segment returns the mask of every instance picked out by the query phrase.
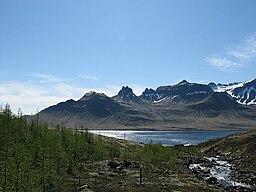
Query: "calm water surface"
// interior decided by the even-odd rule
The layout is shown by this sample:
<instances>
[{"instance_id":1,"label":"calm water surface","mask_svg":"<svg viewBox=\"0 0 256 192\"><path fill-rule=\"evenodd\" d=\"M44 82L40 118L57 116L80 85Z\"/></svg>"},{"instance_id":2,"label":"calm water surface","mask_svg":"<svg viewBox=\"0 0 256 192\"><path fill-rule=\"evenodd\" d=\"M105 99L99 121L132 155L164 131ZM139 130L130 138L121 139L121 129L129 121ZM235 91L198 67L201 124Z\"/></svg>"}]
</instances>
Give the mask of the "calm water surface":
<instances>
[{"instance_id":1,"label":"calm water surface","mask_svg":"<svg viewBox=\"0 0 256 192\"><path fill-rule=\"evenodd\" d=\"M164 145L170 146L182 144L196 144L220 137L222 137L230 135L237 132L238 131L126 131L106 130L93 130L89 131L93 133L115 138L138 142L146 144L151 142L156 144L160 143Z\"/></svg>"}]
</instances>

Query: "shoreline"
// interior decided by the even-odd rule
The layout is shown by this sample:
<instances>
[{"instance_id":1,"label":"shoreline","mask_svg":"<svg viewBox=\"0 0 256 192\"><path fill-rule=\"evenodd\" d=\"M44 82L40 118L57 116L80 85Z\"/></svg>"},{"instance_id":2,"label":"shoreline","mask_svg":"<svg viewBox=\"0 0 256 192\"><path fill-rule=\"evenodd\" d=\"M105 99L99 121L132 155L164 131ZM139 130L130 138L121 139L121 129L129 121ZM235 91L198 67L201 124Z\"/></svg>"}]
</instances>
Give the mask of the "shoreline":
<instances>
[{"instance_id":1,"label":"shoreline","mask_svg":"<svg viewBox=\"0 0 256 192\"><path fill-rule=\"evenodd\" d=\"M219 132L226 131L233 131L244 132L249 131L254 129L223 129L192 129L186 129L182 130L182 129L163 130L157 129L78 129L80 130L97 131L104 131L108 132L113 131L118 131L122 132L126 131L135 132L183 132L187 131L196 132L212 132L221 131Z\"/></svg>"},{"instance_id":2,"label":"shoreline","mask_svg":"<svg viewBox=\"0 0 256 192\"><path fill-rule=\"evenodd\" d=\"M172 131L149 131L129 130L88 130L88 132L98 135L106 136L107 137L125 140L130 141L147 144L151 143L154 144L161 144L165 146L182 146L195 145L212 140L213 140L231 135L240 132L237 130L226 130L218 131L206 130L200 131L202 130Z\"/></svg>"}]
</instances>

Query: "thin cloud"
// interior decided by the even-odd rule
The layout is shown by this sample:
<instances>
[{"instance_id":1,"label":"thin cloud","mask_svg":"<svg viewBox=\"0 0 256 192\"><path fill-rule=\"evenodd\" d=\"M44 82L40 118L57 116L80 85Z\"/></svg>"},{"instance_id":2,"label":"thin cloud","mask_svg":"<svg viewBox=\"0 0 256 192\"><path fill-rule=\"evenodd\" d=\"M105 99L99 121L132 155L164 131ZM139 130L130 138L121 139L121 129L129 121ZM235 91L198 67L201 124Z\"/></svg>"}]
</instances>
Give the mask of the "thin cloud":
<instances>
[{"instance_id":1,"label":"thin cloud","mask_svg":"<svg viewBox=\"0 0 256 192\"><path fill-rule=\"evenodd\" d=\"M99 93L103 93L110 97L116 95L123 86L111 85L107 85L100 87L92 88L94 87L81 87L71 83L63 82L57 82L53 81L46 83L41 83L41 78L37 81L16 81L0 82L0 106L4 107L3 106L8 103L11 107L14 113L17 113L19 108L21 108L24 114L34 114L52 105L71 99L77 100L83 96L86 92L94 91ZM145 87L137 85L130 85L134 89L134 93L138 95L142 93L142 92Z\"/></svg>"},{"instance_id":2,"label":"thin cloud","mask_svg":"<svg viewBox=\"0 0 256 192\"><path fill-rule=\"evenodd\" d=\"M89 80L94 80L94 81L98 80L98 77L94 76L83 75L79 75L78 77L83 78Z\"/></svg>"},{"instance_id":3,"label":"thin cloud","mask_svg":"<svg viewBox=\"0 0 256 192\"><path fill-rule=\"evenodd\" d=\"M41 87L25 82L13 81L9 82L0 83L1 91L0 97L1 105L6 105L4 104L9 103L14 113L16 113L20 107L22 109L23 113L28 114L36 113L38 109L39 110L43 109L46 105L51 104L53 104L60 99L59 97L55 96L45 95L45 90Z\"/></svg>"},{"instance_id":4,"label":"thin cloud","mask_svg":"<svg viewBox=\"0 0 256 192\"><path fill-rule=\"evenodd\" d=\"M40 81L41 83L50 82L63 82L64 80L58 77L52 75L42 74L32 74L32 77L38 78L42 80Z\"/></svg>"},{"instance_id":5,"label":"thin cloud","mask_svg":"<svg viewBox=\"0 0 256 192\"><path fill-rule=\"evenodd\" d=\"M206 61L211 65L219 69L224 71L231 70L237 67L239 67L239 64L231 60L217 56L213 56L206 59Z\"/></svg>"},{"instance_id":6,"label":"thin cloud","mask_svg":"<svg viewBox=\"0 0 256 192\"><path fill-rule=\"evenodd\" d=\"M242 40L241 41L238 45L233 46L227 51L223 54L225 56L213 56L206 58L207 63L217 68L218 69L225 71L234 71L240 67L244 67L250 63L252 61L256 59L256 33L252 33Z\"/></svg>"},{"instance_id":7,"label":"thin cloud","mask_svg":"<svg viewBox=\"0 0 256 192\"><path fill-rule=\"evenodd\" d=\"M64 80L56 76L49 75L43 74L33 74L32 77L35 77L31 80L23 81L12 81L0 82L0 105L4 106L7 102L11 107L14 113L17 113L19 108L21 108L24 114L34 114L43 109L52 105L71 99L77 100L83 96L86 92L94 91L100 93L104 93L110 97L118 94L122 86L116 85L107 85L100 87L82 87L72 83ZM146 86L134 85L127 85L131 87L136 95L140 95L144 90Z\"/></svg>"},{"instance_id":8,"label":"thin cloud","mask_svg":"<svg viewBox=\"0 0 256 192\"><path fill-rule=\"evenodd\" d=\"M17 81L11 81L7 82L0 83L0 105L4 105L9 102L14 113L16 113L20 107L24 114L34 114L39 111L47 107L72 98L75 99L79 98L82 94L84 90L82 88L61 83L53 83L43 84L29 81L25 82Z\"/></svg>"},{"instance_id":9,"label":"thin cloud","mask_svg":"<svg viewBox=\"0 0 256 192\"><path fill-rule=\"evenodd\" d=\"M248 36L248 37L241 41L241 44L235 47L234 50L229 51L227 54L232 57L236 58L243 61L244 60L250 60L256 58L256 33L254 33Z\"/></svg>"}]
</instances>

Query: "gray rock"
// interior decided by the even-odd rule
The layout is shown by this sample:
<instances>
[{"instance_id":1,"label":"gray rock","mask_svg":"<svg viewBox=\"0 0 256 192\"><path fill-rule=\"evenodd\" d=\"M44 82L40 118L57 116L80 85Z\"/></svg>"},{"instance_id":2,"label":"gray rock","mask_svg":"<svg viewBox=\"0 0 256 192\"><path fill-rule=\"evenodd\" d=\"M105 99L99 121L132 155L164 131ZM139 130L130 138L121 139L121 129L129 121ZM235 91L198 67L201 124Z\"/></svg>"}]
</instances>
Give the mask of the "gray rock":
<instances>
[{"instance_id":1,"label":"gray rock","mask_svg":"<svg viewBox=\"0 0 256 192\"><path fill-rule=\"evenodd\" d=\"M204 174L209 174L210 172L210 168L203 168L205 169L201 169L201 172Z\"/></svg>"},{"instance_id":2,"label":"gray rock","mask_svg":"<svg viewBox=\"0 0 256 192\"><path fill-rule=\"evenodd\" d=\"M208 177L210 178L206 178L206 181L211 184L217 184L217 178L213 177Z\"/></svg>"},{"instance_id":3,"label":"gray rock","mask_svg":"<svg viewBox=\"0 0 256 192\"><path fill-rule=\"evenodd\" d=\"M81 186L77 189L81 190L88 189L90 188L89 185L86 184Z\"/></svg>"},{"instance_id":4,"label":"gray rock","mask_svg":"<svg viewBox=\"0 0 256 192\"><path fill-rule=\"evenodd\" d=\"M115 168L120 171L123 170L124 166L121 164L117 167Z\"/></svg>"},{"instance_id":5,"label":"gray rock","mask_svg":"<svg viewBox=\"0 0 256 192\"><path fill-rule=\"evenodd\" d=\"M131 162L126 160L124 160L123 165L125 168L129 168L131 166Z\"/></svg>"},{"instance_id":6,"label":"gray rock","mask_svg":"<svg viewBox=\"0 0 256 192\"><path fill-rule=\"evenodd\" d=\"M119 162L115 161L109 161L108 164L109 167L115 169L121 165Z\"/></svg>"}]
</instances>

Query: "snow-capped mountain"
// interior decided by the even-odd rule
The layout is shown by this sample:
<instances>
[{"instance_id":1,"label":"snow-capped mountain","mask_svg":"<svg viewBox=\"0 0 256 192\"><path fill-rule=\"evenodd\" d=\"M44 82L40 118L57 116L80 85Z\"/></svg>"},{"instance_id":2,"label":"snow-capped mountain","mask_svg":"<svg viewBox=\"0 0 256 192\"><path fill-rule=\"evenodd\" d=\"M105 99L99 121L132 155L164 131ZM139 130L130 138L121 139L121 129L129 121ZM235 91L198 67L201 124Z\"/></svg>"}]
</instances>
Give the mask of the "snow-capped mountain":
<instances>
[{"instance_id":1,"label":"snow-capped mountain","mask_svg":"<svg viewBox=\"0 0 256 192\"><path fill-rule=\"evenodd\" d=\"M204 98L210 94L214 92L213 91L209 86L201 84L193 83L191 83L185 80L184 80L179 83L175 85L171 86L161 86L156 89L157 90L150 89L146 89L142 94L141 98L146 99L144 100L155 102L155 103L162 102L188 102L200 100Z\"/></svg>"},{"instance_id":2,"label":"snow-capped mountain","mask_svg":"<svg viewBox=\"0 0 256 192\"><path fill-rule=\"evenodd\" d=\"M236 98L236 99L239 103L248 105L255 104L256 104L256 79L254 79L254 80L243 83L242 86L237 87L227 92L233 97Z\"/></svg>"},{"instance_id":3,"label":"snow-capped mountain","mask_svg":"<svg viewBox=\"0 0 256 192\"><path fill-rule=\"evenodd\" d=\"M225 91L227 92L232 90L238 87L240 87L244 85L244 83L242 82L233 82L235 83L223 84L220 83L216 85L215 83L209 83L208 86L209 86L216 92L225 92Z\"/></svg>"},{"instance_id":4,"label":"snow-capped mountain","mask_svg":"<svg viewBox=\"0 0 256 192\"><path fill-rule=\"evenodd\" d=\"M219 84L211 83L207 85L203 84L191 83L185 80L175 85L161 86L155 90L147 88L140 96L136 96L131 88L125 86L119 91L117 95L113 97L109 97L102 93L91 92L87 93L77 101L71 99L49 107L39 112L40 119L46 122L54 124L63 124L66 126L74 128L78 126L93 128L105 129L122 128L126 129L131 128L161 128L166 129L179 128L198 128L203 129L207 128L218 129L232 128L236 127L240 129L242 127L248 128L255 127L256 118L256 79L243 83Z\"/></svg>"},{"instance_id":5,"label":"snow-capped mountain","mask_svg":"<svg viewBox=\"0 0 256 192\"><path fill-rule=\"evenodd\" d=\"M154 90L150 88L149 90L147 87L140 97L144 100L153 102L161 98L161 95L158 95L155 90Z\"/></svg>"},{"instance_id":6,"label":"snow-capped mountain","mask_svg":"<svg viewBox=\"0 0 256 192\"><path fill-rule=\"evenodd\" d=\"M245 82L238 82L227 84L217 84L217 85L213 83L207 84L216 92L226 92L231 96L236 99L236 100L238 103L247 105L256 104L256 79L253 80Z\"/></svg>"},{"instance_id":7,"label":"snow-capped mountain","mask_svg":"<svg viewBox=\"0 0 256 192\"><path fill-rule=\"evenodd\" d=\"M116 101L130 102L140 104L144 102L161 103L188 103L193 102L200 101L215 92L226 92L238 102L238 103L246 105L256 104L256 79L250 81L244 82L237 82L226 84L216 84L212 82L207 85L203 84L193 83L187 82L189 81L184 80L175 85L160 86L155 90L151 88L146 88L142 95L137 96L133 93L132 89L127 86L122 88L117 95L113 97Z\"/></svg>"}]
</instances>

